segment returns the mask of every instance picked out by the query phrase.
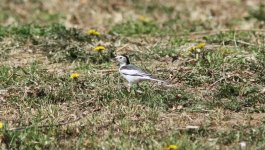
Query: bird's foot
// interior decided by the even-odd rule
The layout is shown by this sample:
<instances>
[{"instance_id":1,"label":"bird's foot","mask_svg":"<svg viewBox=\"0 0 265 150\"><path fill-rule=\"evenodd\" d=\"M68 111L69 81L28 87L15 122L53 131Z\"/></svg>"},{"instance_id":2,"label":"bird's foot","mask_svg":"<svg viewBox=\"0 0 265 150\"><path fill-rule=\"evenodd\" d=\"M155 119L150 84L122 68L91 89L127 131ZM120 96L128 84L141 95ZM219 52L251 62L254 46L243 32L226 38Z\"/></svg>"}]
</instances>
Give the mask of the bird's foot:
<instances>
[{"instance_id":1,"label":"bird's foot","mask_svg":"<svg viewBox=\"0 0 265 150\"><path fill-rule=\"evenodd\" d=\"M144 92L140 90L136 90L137 93L141 94L145 93Z\"/></svg>"},{"instance_id":2,"label":"bird's foot","mask_svg":"<svg viewBox=\"0 0 265 150\"><path fill-rule=\"evenodd\" d=\"M127 91L130 92L131 92L131 85L129 84L127 88Z\"/></svg>"}]
</instances>

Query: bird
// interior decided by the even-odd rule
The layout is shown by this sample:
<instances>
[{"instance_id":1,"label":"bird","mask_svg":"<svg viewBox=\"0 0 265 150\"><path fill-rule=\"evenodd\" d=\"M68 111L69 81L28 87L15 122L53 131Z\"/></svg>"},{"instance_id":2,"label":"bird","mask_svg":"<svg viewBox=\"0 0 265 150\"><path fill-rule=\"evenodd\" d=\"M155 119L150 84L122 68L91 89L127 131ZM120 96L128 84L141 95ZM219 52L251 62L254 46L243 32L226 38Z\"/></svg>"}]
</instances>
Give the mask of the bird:
<instances>
[{"instance_id":1,"label":"bird","mask_svg":"<svg viewBox=\"0 0 265 150\"><path fill-rule=\"evenodd\" d=\"M130 63L128 56L124 55L119 55L115 57L116 59L119 63L119 72L128 82L128 91L130 91L132 85L134 84L138 84L138 82L146 80L150 80L160 82L165 83L165 81L153 78L151 74L147 73L140 68Z\"/></svg>"}]
</instances>

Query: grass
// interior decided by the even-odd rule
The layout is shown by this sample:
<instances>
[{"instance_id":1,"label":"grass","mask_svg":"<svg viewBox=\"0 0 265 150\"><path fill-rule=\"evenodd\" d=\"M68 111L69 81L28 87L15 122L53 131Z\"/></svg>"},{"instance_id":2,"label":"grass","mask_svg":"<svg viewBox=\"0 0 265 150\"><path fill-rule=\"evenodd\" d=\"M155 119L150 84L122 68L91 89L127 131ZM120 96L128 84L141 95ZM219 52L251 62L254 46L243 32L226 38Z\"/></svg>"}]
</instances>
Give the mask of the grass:
<instances>
[{"instance_id":1,"label":"grass","mask_svg":"<svg viewBox=\"0 0 265 150\"><path fill-rule=\"evenodd\" d=\"M153 22L151 21L143 21L137 20L135 21L130 21L123 23L117 25L113 27L112 31L119 34L128 35L126 36L140 35L153 33L157 33L158 29L157 25Z\"/></svg>"},{"instance_id":2,"label":"grass","mask_svg":"<svg viewBox=\"0 0 265 150\"><path fill-rule=\"evenodd\" d=\"M9 130L9 122L2 132L2 141L6 148L28 149L43 148L57 148L61 146L68 148L72 147L111 148L119 149L128 148L136 148L151 149L161 148L171 143L177 144L184 149L206 149L212 147L211 142L206 143L202 141L212 138L217 139L214 144L220 146L225 145L236 146L233 144L246 140L244 134L250 135L244 131L231 128L228 122L227 129L216 132L212 125L225 120L225 116L219 120L205 119L206 123L199 123L200 129L191 129L182 131L181 126L189 125L188 116L209 114L200 113L206 109L223 111L220 116L227 111L239 115L248 112L250 116L264 112L264 95L258 93L263 84L260 78L263 70L253 70L252 81L247 81L248 75L244 71L252 71L251 66L261 67L264 57L258 49L251 47L245 48L244 52L233 48L220 47L212 50L205 50L195 63L184 63L195 58L187 55L181 55L182 51L177 50L171 51L159 49L168 53L177 53L184 60L177 60L185 65L177 71L167 68L172 71L162 73L164 78L174 77L170 82L179 86L169 88L143 83L140 88L145 92L141 94L133 92L128 94L117 72L109 73L100 72L103 68L108 70L113 68L112 62L96 63L89 64L85 61L77 59L65 63L71 63L73 67L59 75L55 72L47 71L48 67L38 60L25 66L13 67L4 65L0 68L1 88L5 90L6 107L10 107L20 114L20 118L14 119L20 124L11 126L22 126L22 130ZM49 27L40 27L48 33L41 34L46 41L45 36L55 36L64 33L70 34L72 29L59 28L55 34ZM10 38L26 37L30 40L35 36L35 32L24 32L28 34L18 34L18 32L9 32L5 38ZM212 92L203 92L203 88L223 77L223 71L217 68L223 68L232 77L227 77L212 86ZM252 52L259 53L256 62L241 61L248 56L236 57L245 53L245 51L251 54ZM69 77L72 71L81 73L81 77L72 81ZM66 56L69 50L65 49L53 57ZM144 56L151 62L159 63L156 57ZM56 41L67 40L69 36L62 36L58 38L50 39ZM81 118L78 122L71 123L64 125L65 121L74 120L74 118ZM158 47L149 52L164 57L157 51ZM252 129L254 125L250 124L239 128ZM69 140L77 144L72 146L63 142ZM154 67L150 67L152 73L158 74ZM163 127L163 120L171 122ZM252 142L259 145L259 137ZM41 41L33 45L39 48ZM169 115L180 115L175 119ZM183 67L190 68L184 71L180 71ZM11 30L20 31L26 27ZM8 108L3 108L4 112L9 112ZM70 40L79 41L79 37ZM197 144L190 145L194 140ZM148 137L147 141L141 137ZM227 38L222 36L221 41ZM236 118L227 118L231 121ZM44 57L46 51L42 50ZM189 113L186 117L182 114ZM95 58L100 56L95 54ZM48 57L52 63L52 58ZM18 110L15 106L20 106ZM263 132L257 134L263 135Z\"/></svg>"},{"instance_id":3,"label":"grass","mask_svg":"<svg viewBox=\"0 0 265 150\"><path fill-rule=\"evenodd\" d=\"M265 66L264 40L265 34L264 30L234 30L234 20L239 24L249 23L250 19L260 20L257 14L261 13L262 6L253 13L251 8L245 10L250 17L244 20L239 18L220 24L232 30L212 30L216 21L191 20L177 13L182 12L191 17L195 15L186 8L183 1L179 3L184 9L155 3L146 5L132 5L129 9L147 16L151 20L131 19L113 24L106 25L106 32L101 32L100 36L94 36L86 34L86 29L70 28L60 23L63 17L55 12L43 9L32 18L44 15L38 19L38 24L19 24L11 26L0 26L0 101L0 122L4 123L4 127L0 129L0 144L2 149L164 149L169 145L177 145L179 149L264 149L264 130L265 95L261 92L265 86L264 70ZM151 82L144 82L130 92L126 91L126 84L117 71L117 65L113 59L115 54L125 53L130 56L132 62L150 72L160 79L168 81L168 86L161 85ZM100 45L105 46L106 50L98 53L94 48ZM7 18L8 9L0 18L0 22L4 22ZM204 47L192 49L197 43L206 43ZM76 80L69 77L73 73L81 74ZM157 13L165 17L158 19L154 19ZM243 142L247 143L245 148L239 145ZM34 1L32 7L42 2ZM23 23L28 23L32 19L28 19ZM138 88L144 93L137 93ZM256 27L263 24L258 22Z\"/></svg>"}]
</instances>

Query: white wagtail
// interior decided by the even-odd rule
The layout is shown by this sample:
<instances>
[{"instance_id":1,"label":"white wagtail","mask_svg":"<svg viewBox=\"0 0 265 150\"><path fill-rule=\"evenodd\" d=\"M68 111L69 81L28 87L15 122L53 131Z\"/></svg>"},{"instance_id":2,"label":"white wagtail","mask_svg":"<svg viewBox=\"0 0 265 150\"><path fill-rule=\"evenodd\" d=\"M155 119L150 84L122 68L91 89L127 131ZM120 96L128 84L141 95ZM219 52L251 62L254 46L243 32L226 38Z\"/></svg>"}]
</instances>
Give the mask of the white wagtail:
<instances>
[{"instance_id":1,"label":"white wagtail","mask_svg":"<svg viewBox=\"0 0 265 150\"><path fill-rule=\"evenodd\" d=\"M144 80L151 80L161 82L165 83L164 82L166 81L159 80L152 77L151 74L149 74L143 71L143 70L136 66L132 64L130 64L129 58L127 56L123 55L120 55L115 57L116 59L120 64L119 71L122 76L129 82L128 85L129 91L132 84L137 83Z\"/></svg>"}]
</instances>

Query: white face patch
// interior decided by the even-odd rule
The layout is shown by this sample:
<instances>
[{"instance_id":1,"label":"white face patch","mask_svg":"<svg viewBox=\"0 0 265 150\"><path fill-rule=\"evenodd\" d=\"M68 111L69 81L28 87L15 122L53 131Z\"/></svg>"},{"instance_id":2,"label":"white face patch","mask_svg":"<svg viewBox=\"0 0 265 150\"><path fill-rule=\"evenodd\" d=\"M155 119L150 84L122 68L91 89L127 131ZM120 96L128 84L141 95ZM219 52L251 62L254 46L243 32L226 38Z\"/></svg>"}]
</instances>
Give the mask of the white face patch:
<instances>
[{"instance_id":1,"label":"white face patch","mask_svg":"<svg viewBox=\"0 0 265 150\"><path fill-rule=\"evenodd\" d=\"M123 56L117 56L116 58L118 62L121 62L119 63L123 64L127 62L127 58Z\"/></svg>"}]
</instances>

